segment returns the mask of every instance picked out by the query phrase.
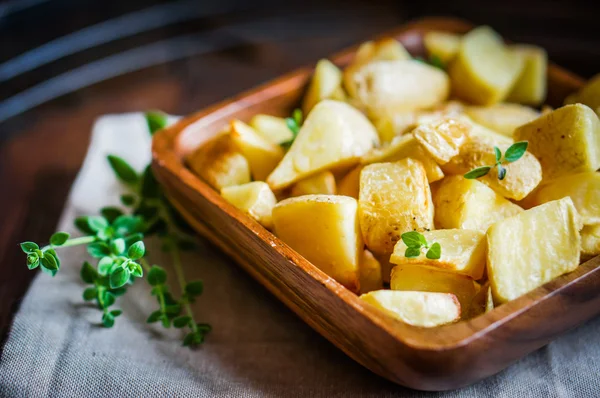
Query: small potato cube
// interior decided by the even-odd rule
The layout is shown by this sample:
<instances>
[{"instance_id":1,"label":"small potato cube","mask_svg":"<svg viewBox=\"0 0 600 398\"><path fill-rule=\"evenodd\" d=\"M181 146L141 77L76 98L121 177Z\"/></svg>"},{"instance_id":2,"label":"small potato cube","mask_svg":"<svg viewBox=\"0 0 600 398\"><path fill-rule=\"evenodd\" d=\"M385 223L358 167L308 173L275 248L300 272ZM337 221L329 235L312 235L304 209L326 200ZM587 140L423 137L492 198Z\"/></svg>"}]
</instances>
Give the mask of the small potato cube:
<instances>
[{"instance_id":1,"label":"small potato cube","mask_svg":"<svg viewBox=\"0 0 600 398\"><path fill-rule=\"evenodd\" d=\"M358 199L359 192L360 176L363 166L359 165L354 168L343 177L339 181L337 194L352 197Z\"/></svg>"},{"instance_id":2,"label":"small potato cube","mask_svg":"<svg viewBox=\"0 0 600 398\"><path fill-rule=\"evenodd\" d=\"M500 303L510 301L563 274L574 270L579 266L581 241L579 232L581 226L577 212L570 198L563 199L546 203L494 224L487 232L488 249L487 260L487 270L495 300Z\"/></svg>"},{"instance_id":3,"label":"small potato cube","mask_svg":"<svg viewBox=\"0 0 600 398\"><path fill-rule=\"evenodd\" d=\"M382 267L380 263L369 250L364 250L361 255L359 262L359 272L360 290L361 294L368 293L368 292L378 290L383 288Z\"/></svg>"},{"instance_id":4,"label":"small potato cube","mask_svg":"<svg viewBox=\"0 0 600 398\"><path fill-rule=\"evenodd\" d=\"M391 277L391 289L403 291L421 291L430 292L451 293L455 295L460 303L461 308L468 309L473 298L477 292L475 283L472 279L464 275L459 274L425 266L403 264L395 266L392 270ZM466 312L462 315L468 315Z\"/></svg>"},{"instance_id":5,"label":"small potato cube","mask_svg":"<svg viewBox=\"0 0 600 398\"><path fill-rule=\"evenodd\" d=\"M244 184L250 182L250 168L247 160L239 151L233 142L229 133L225 133L217 136L202 145L189 155L186 159L186 161L191 170L214 188L218 190L228 186Z\"/></svg>"},{"instance_id":6,"label":"small potato cube","mask_svg":"<svg viewBox=\"0 0 600 398\"><path fill-rule=\"evenodd\" d=\"M528 198L528 202L533 206L562 198L567 196L571 198L581 218L583 224L595 224L600 223L600 173L594 172L587 172L558 178L538 188L532 195L531 199Z\"/></svg>"},{"instance_id":7,"label":"small potato cube","mask_svg":"<svg viewBox=\"0 0 600 398\"><path fill-rule=\"evenodd\" d=\"M471 125L470 137L471 139L486 143L490 145L511 145L513 142L512 138L506 136L488 128L480 124L475 122L465 114L456 117L467 124Z\"/></svg>"},{"instance_id":8,"label":"small potato cube","mask_svg":"<svg viewBox=\"0 0 600 398\"><path fill-rule=\"evenodd\" d=\"M346 168L358 163L361 157L379 144L379 138L375 129L368 119L360 112L348 104L339 101L329 100L323 100L316 105L307 117L291 147L279 164L267 178L267 182L274 191L286 188L300 180L322 171L337 168Z\"/></svg>"},{"instance_id":9,"label":"small potato cube","mask_svg":"<svg viewBox=\"0 0 600 398\"><path fill-rule=\"evenodd\" d=\"M506 170L506 176L502 181L498 177L498 169L494 166L488 174L477 179L487 185L504 197L517 200L521 200L536 188L542 179L542 167L536 158L530 152L525 152L523 156L515 162L503 164L503 166ZM477 139L472 139L461 146L459 155L455 156L448 162L441 166L445 174L463 175L477 167L489 165L494 165L496 162L495 154L493 145ZM498 147L504 155L509 145L499 144Z\"/></svg>"},{"instance_id":10,"label":"small potato cube","mask_svg":"<svg viewBox=\"0 0 600 398\"><path fill-rule=\"evenodd\" d=\"M303 100L302 107L303 112L306 116L317 103L324 99L328 99L345 100L345 95L342 86L342 73L338 67L326 59L321 59L317 64L306 94Z\"/></svg>"},{"instance_id":11,"label":"small potato cube","mask_svg":"<svg viewBox=\"0 0 600 398\"><path fill-rule=\"evenodd\" d=\"M283 118L262 114L256 114L250 121L250 126L254 128L256 132L268 141L276 145L280 145L293 139L293 134L287 125L285 119Z\"/></svg>"},{"instance_id":12,"label":"small potato cube","mask_svg":"<svg viewBox=\"0 0 600 398\"><path fill-rule=\"evenodd\" d=\"M235 186L224 187L221 191L221 195L229 202L239 209L247 213L265 227L271 230L272 226L272 211L277 201L273 193L265 182L258 181Z\"/></svg>"},{"instance_id":13,"label":"small potato cube","mask_svg":"<svg viewBox=\"0 0 600 398\"><path fill-rule=\"evenodd\" d=\"M539 117L540 113L536 110L526 106L515 104L502 103L486 107L475 106L467 107L464 112L474 121L494 131L502 134L508 137L512 138L515 129Z\"/></svg>"},{"instance_id":14,"label":"small potato cube","mask_svg":"<svg viewBox=\"0 0 600 398\"><path fill-rule=\"evenodd\" d=\"M409 157L416 160L420 161L425 169L429 183L441 180L444 176L443 172L432 156L425 151L414 136L409 135L395 137L389 145L371 151L362 158L361 163L364 165L375 163L392 162L404 159Z\"/></svg>"},{"instance_id":15,"label":"small potato cube","mask_svg":"<svg viewBox=\"0 0 600 398\"><path fill-rule=\"evenodd\" d=\"M437 57L445 64L449 63L455 57L459 50L461 41L461 37L460 35L444 32L433 31L425 33L424 37L424 44L428 54L432 57Z\"/></svg>"},{"instance_id":16,"label":"small potato cube","mask_svg":"<svg viewBox=\"0 0 600 398\"><path fill-rule=\"evenodd\" d=\"M379 61L370 63L362 67L353 77L357 88L356 97L367 110L371 117L376 118L397 112L417 110L432 107L446 100L449 94L450 84L447 74L438 68L413 60L401 60L397 61Z\"/></svg>"},{"instance_id":17,"label":"small potato cube","mask_svg":"<svg viewBox=\"0 0 600 398\"><path fill-rule=\"evenodd\" d=\"M412 131L412 134L421 145L433 158L439 164L444 164L459 153L460 148L470 135L471 126L468 124L459 120L450 118L445 118L431 122L421 124Z\"/></svg>"},{"instance_id":18,"label":"small potato cube","mask_svg":"<svg viewBox=\"0 0 600 398\"><path fill-rule=\"evenodd\" d=\"M600 255L600 224L593 225L585 225L581 231L581 259L585 261L595 256Z\"/></svg>"},{"instance_id":19,"label":"small potato cube","mask_svg":"<svg viewBox=\"0 0 600 398\"><path fill-rule=\"evenodd\" d=\"M508 101L535 106L541 105L544 101L546 97L547 85L547 53L543 48L530 45L514 45L509 49L524 58L524 67L516 82L513 86L507 98Z\"/></svg>"},{"instance_id":20,"label":"small potato cube","mask_svg":"<svg viewBox=\"0 0 600 398\"><path fill-rule=\"evenodd\" d=\"M238 120L232 120L231 125L231 134L233 142L248 161L251 173L255 180L265 180L266 178L280 161L283 157L284 153L281 147L270 142L261 136L250 126Z\"/></svg>"},{"instance_id":21,"label":"small potato cube","mask_svg":"<svg viewBox=\"0 0 600 398\"><path fill-rule=\"evenodd\" d=\"M275 233L279 238L328 275L349 289L355 292L359 292L359 262L363 248L357 216L357 201L352 198L334 195L307 195L299 197L286 199L278 203L273 210L272 214Z\"/></svg>"},{"instance_id":22,"label":"small potato cube","mask_svg":"<svg viewBox=\"0 0 600 398\"><path fill-rule=\"evenodd\" d=\"M600 168L600 122L597 115L589 107L579 104L564 106L542 116L516 129L514 133L515 141L529 141L529 151L541 162L543 173L543 178L545 182L558 177L588 171L595 171Z\"/></svg>"},{"instance_id":23,"label":"small potato cube","mask_svg":"<svg viewBox=\"0 0 600 398\"><path fill-rule=\"evenodd\" d=\"M522 208L506 199L484 184L476 180L470 180L460 176L450 176L442 180L433 197L435 209L435 223L438 228L449 229L471 229L485 231L493 224L503 219L517 214L523 211Z\"/></svg>"},{"instance_id":24,"label":"small potato cube","mask_svg":"<svg viewBox=\"0 0 600 398\"><path fill-rule=\"evenodd\" d=\"M461 307L455 295L446 293L434 293L414 291L402 291L378 290L360 296L360 299L374 306L388 315L396 319L414 326L425 327L434 327L454 322L460 319L461 311Z\"/></svg>"},{"instance_id":25,"label":"small potato cube","mask_svg":"<svg viewBox=\"0 0 600 398\"><path fill-rule=\"evenodd\" d=\"M425 265L455 272L469 276L476 280L482 278L485 266L486 258L486 249L485 232L475 230L453 229L443 229L424 232L423 235L429 243L439 243L441 247L441 257L438 259L429 259L425 256L426 250L422 250L420 257L410 258L405 257L405 252L407 247L402 240L398 241L395 246L389 262L396 264L404 264Z\"/></svg>"},{"instance_id":26,"label":"small potato cube","mask_svg":"<svg viewBox=\"0 0 600 398\"><path fill-rule=\"evenodd\" d=\"M449 67L449 73L452 83L452 92L458 98L478 105L489 105L500 102L505 99L522 71L524 64L523 57L507 49L501 37L489 27L483 26L472 30L463 37L458 54Z\"/></svg>"},{"instance_id":27,"label":"small potato cube","mask_svg":"<svg viewBox=\"0 0 600 398\"><path fill-rule=\"evenodd\" d=\"M600 74L597 74L590 79L584 86L581 90L571 95L567 99L566 104L575 103L580 103L586 105L591 108L596 110L596 111L600 116Z\"/></svg>"},{"instance_id":28,"label":"small potato cube","mask_svg":"<svg viewBox=\"0 0 600 398\"><path fill-rule=\"evenodd\" d=\"M359 208L360 224L364 241L368 248L376 254L391 254L395 245L402 233L415 230L420 231L433 229L433 207L430 190L424 168L419 161L409 158L393 163L378 163L366 166L362 170L360 177Z\"/></svg>"},{"instance_id":29,"label":"small potato cube","mask_svg":"<svg viewBox=\"0 0 600 398\"><path fill-rule=\"evenodd\" d=\"M392 38L375 41L369 41L362 44L357 51L354 59L350 65L346 67L343 73L343 80L345 88L352 97L356 97L356 85L354 81L354 77L357 71L363 66L374 61L385 61L409 59L412 58L400 42Z\"/></svg>"},{"instance_id":30,"label":"small potato cube","mask_svg":"<svg viewBox=\"0 0 600 398\"><path fill-rule=\"evenodd\" d=\"M325 171L299 181L293 187L291 191L291 196L298 196L314 194L323 194L332 195L336 194L336 184L334 175L329 171Z\"/></svg>"}]
</instances>

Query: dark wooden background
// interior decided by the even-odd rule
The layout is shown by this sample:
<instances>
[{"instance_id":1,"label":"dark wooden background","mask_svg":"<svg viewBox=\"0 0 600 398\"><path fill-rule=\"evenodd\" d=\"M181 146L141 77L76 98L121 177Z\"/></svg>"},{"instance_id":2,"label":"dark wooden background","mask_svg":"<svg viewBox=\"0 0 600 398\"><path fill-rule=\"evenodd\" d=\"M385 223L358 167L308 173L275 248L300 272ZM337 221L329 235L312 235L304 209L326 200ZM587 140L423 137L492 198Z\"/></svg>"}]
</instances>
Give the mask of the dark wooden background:
<instances>
[{"instance_id":1,"label":"dark wooden background","mask_svg":"<svg viewBox=\"0 0 600 398\"><path fill-rule=\"evenodd\" d=\"M206 1L32 0L0 0L0 351L14 313L35 272L27 271L17 243L24 240L44 241L53 232L71 184L83 160L94 118L106 113L159 109L175 114L185 114L249 88L302 65L314 63L319 58L411 19L432 15L447 15L465 18L479 24L488 24L513 41L534 43L546 47L553 61L588 78L600 70L600 36L597 1L492 1L470 0L436 1L320 0L253 1L233 0Z\"/></svg>"}]
</instances>

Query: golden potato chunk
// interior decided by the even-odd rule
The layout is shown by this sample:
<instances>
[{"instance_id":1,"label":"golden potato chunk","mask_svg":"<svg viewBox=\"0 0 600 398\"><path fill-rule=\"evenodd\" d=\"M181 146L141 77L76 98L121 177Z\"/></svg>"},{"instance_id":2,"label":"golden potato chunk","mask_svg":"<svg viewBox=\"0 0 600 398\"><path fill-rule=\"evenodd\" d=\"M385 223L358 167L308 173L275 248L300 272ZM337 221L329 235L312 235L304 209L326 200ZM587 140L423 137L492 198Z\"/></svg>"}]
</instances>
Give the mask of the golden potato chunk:
<instances>
[{"instance_id":1,"label":"golden potato chunk","mask_svg":"<svg viewBox=\"0 0 600 398\"><path fill-rule=\"evenodd\" d=\"M342 73L338 67L326 59L321 59L317 64L312 78L309 84L306 95L303 100L302 107L303 112L306 116L317 103L325 99L345 100L345 94L342 88Z\"/></svg>"},{"instance_id":2,"label":"golden potato chunk","mask_svg":"<svg viewBox=\"0 0 600 398\"><path fill-rule=\"evenodd\" d=\"M403 291L421 291L430 292L451 293L455 295L460 303L461 308L468 309L473 298L477 292L475 283L471 278L464 275L459 274L425 266L404 264L395 266L392 270L391 275L391 289ZM465 311L465 316L468 315Z\"/></svg>"},{"instance_id":3,"label":"golden potato chunk","mask_svg":"<svg viewBox=\"0 0 600 398\"><path fill-rule=\"evenodd\" d=\"M485 233L481 231L474 230L454 229L444 229L440 230L428 231L422 233L429 244L439 243L441 247L441 257L438 259L430 259L426 257L426 251L422 250L421 255L417 257L411 258L404 256L407 249L406 244L401 240L396 243L390 262L397 264L406 264L425 265L448 270L469 276L477 280L483 276L485 265L486 248Z\"/></svg>"},{"instance_id":4,"label":"golden potato chunk","mask_svg":"<svg viewBox=\"0 0 600 398\"><path fill-rule=\"evenodd\" d=\"M519 76L524 66L524 60L522 56L508 50L504 44L502 38L488 26L483 26L474 29L464 36L461 42L458 54L449 67L449 73L452 83L452 93L458 98L478 105L490 105L504 100Z\"/></svg>"},{"instance_id":5,"label":"golden potato chunk","mask_svg":"<svg viewBox=\"0 0 600 398\"><path fill-rule=\"evenodd\" d=\"M338 186L338 194L351 197L358 199L360 179L360 174L362 170L363 166L359 165L354 168L349 172L342 178L340 180Z\"/></svg>"},{"instance_id":6,"label":"golden potato chunk","mask_svg":"<svg viewBox=\"0 0 600 398\"><path fill-rule=\"evenodd\" d=\"M299 196L313 194L325 194L332 195L336 194L336 184L334 175L329 171L325 171L299 181L292 187L291 196Z\"/></svg>"},{"instance_id":7,"label":"golden potato chunk","mask_svg":"<svg viewBox=\"0 0 600 398\"><path fill-rule=\"evenodd\" d=\"M581 231L581 259L585 261L595 256L600 255L600 224L593 225L585 225Z\"/></svg>"},{"instance_id":8,"label":"golden potato chunk","mask_svg":"<svg viewBox=\"0 0 600 398\"><path fill-rule=\"evenodd\" d=\"M232 140L239 150L249 162L251 174L255 180L264 180L281 160L284 154L283 149L279 146L268 141L262 137L250 126L238 120L231 120L231 134Z\"/></svg>"},{"instance_id":9,"label":"golden potato chunk","mask_svg":"<svg viewBox=\"0 0 600 398\"><path fill-rule=\"evenodd\" d=\"M594 171L600 168L600 121L594 111L585 105L576 104L564 106L542 116L535 120L516 129L514 133L515 142L526 140L530 143L528 150L538 159L542 166L544 182L561 176L588 171Z\"/></svg>"},{"instance_id":10,"label":"golden potato chunk","mask_svg":"<svg viewBox=\"0 0 600 398\"><path fill-rule=\"evenodd\" d=\"M307 117L291 147L279 164L267 178L267 182L273 190L279 190L287 187L300 180L322 171L334 168L349 167L358 162L363 155L379 144L379 140L376 130L366 117L356 109L345 103L332 100L323 100L316 105Z\"/></svg>"},{"instance_id":11,"label":"golden potato chunk","mask_svg":"<svg viewBox=\"0 0 600 398\"><path fill-rule=\"evenodd\" d=\"M564 198L556 201L549 202L498 222L490 227L487 233L488 248L487 261L487 270L495 300L500 303L510 301L563 274L575 270L579 264L581 239L579 232L581 226L577 212L570 198Z\"/></svg>"},{"instance_id":12,"label":"golden potato chunk","mask_svg":"<svg viewBox=\"0 0 600 398\"><path fill-rule=\"evenodd\" d=\"M600 173L594 172L587 172L558 178L540 187L528 198L528 202L533 206L562 198L567 196L571 198L582 220L583 224L595 224L600 223Z\"/></svg>"},{"instance_id":13,"label":"golden potato chunk","mask_svg":"<svg viewBox=\"0 0 600 398\"><path fill-rule=\"evenodd\" d=\"M375 118L388 115L397 112L416 110L432 107L447 99L450 88L449 79L445 72L435 67L413 60L401 60L397 61L379 61L370 63L362 67L353 77L357 88L356 97L367 110L370 116Z\"/></svg>"},{"instance_id":14,"label":"golden potato chunk","mask_svg":"<svg viewBox=\"0 0 600 398\"><path fill-rule=\"evenodd\" d=\"M433 197L435 209L435 223L438 228L449 229L471 229L485 231L493 224L503 219L517 214L523 211L522 208L506 199L484 184L476 180L468 180L461 176L450 176L442 180Z\"/></svg>"},{"instance_id":15,"label":"golden potato chunk","mask_svg":"<svg viewBox=\"0 0 600 398\"><path fill-rule=\"evenodd\" d=\"M484 284L479 289L473 298L469 310L469 314L468 318L472 318L483 314L491 311L494 307L492 291L488 281Z\"/></svg>"},{"instance_id":16,"label":"golden potato chunk","mask_svg":"<svg viewBox=\"0 0 600 398\"><path fill-rule=\"evenodd\" d=\"M359 276L360 292L364 294L373 291L378 290L383 288L382 267L380 263L369 250L364 250L361 255L359 262Z\"/></svg>"},{"instance_id":17,"label":"golden potato chunk","mask_svg":"<svg viewBox=\"0 0 600 398\"><path fill-rule=\"evenodd\" d=\"M392 162L404 159L409 157L416 160L420 161L425 169L428 180L431 183L439 180L444 177L443 171L430 154L425 151L414 136L409 135L395 137L389 145L372 150L361 159L361 163L364 165L375 163Z\"/></svg>"},{"instance_id":18,"label":"golden potato chunk","mask_svg":"<svg viewBox=\"0 0 600 398\"><path fill-rule=\"evenodd\" d=\"M360 296L360 299L374 306L388 315L396 319L414 326L425 327L434 327L454 322L460 319L461 311L461 307L455 295L446 293L435 293L415 291L402 291L378 290Z\"/></svg>"},{"instance_id":19,"label":"golden potato chunk","mask_svg":"<svg viewBox=\"0 0 600 398\"><path fill-rule=\"evenodd\" d=\"M566 102L567 104L574 103L580 103L586 105L591 108L596 110L598 113L600 109L600 74L597 74L588 81L581 90L568 97Z\"/></svg>"},{"instance_id":20,"label":"golden potato chunk","mask_svg":"<svg viewBox=\"0 0 600 398\"><path fill-rule=\"evenodd\" d=\"M430 57L436 57L441 60L444 64L448 63L455 57L459 50L462 36L446 32L432 31L426 33L423 39L426 50Z\"/></svg>"},{"instance_id":21,"label":"golden potato chunk","mask_svg":"<svg viewBox=\"0 0 600 398\"><path fill-rule=\"evenodd\" d=\"M515 45L510 47L511 50L524 58L524 67L516 82L513 86L507 98L507 101L530 105L537 106L543 103L546 97L547 85L547 53L543 48L530 45Z\"/></svg>"},{"instance_id":22,"label":"golden potato chunk","mask_svg":"<svg viewBox=\"0 0 600 398\"><path fill-rule=\"evenodd\" d=\"M229 133L225 133L217 136L202 145L189 155L186 159L186 161L191 170L214 188L218 190L228 186L244 184L250 182L250 168L247 159L241 154L236 146L233 142Z\"/></svg>"},{"instance_id":23,"label":"golden potato chunk","mask_svg":"<svg viewBox=\"0 0 600 398\"><path fill-rule=\"evenodd\" d=\"M535 109L522 105L505 103L501 103L486 107L476 106L472 106L465 108L465 113L474 121L494 131L502 134L508 137L512 138L515 129L539 117L540 113Z\"/></svg>"},{"instance_id":24,"label":"golden potato chunk","mask_svg":"<svg viewBox=\"0 0 600 398\"><path fill-rule=\"evenodd\" d=\"M542 167L536 158L530 152L525 152L523 156L515 162L502 164L506 171L505 177L502 181L498 177L498 169L494 166L487 175L478 178L479 181L487 185L504 197L517 200L521 200L536 188L542 179ZM476 168L482 166L494 165L496 161L494 146L486 142L476 139L472 139L461 146L459 154L443 165L441 167L445 174L455 174L463 175ZM500 144L498 146L503 155L510 145Z\"/></svg>"},{"instance_id":25,"label":"golden potato chunk","mask_svg":"<svg viewBox=\"0 0 600 398\"><path fill-rule=\"evenodd\" d=\"M444 164L459 153L460 148L470 135L471 125L456 119L449 118L445 118L431 122L418 125L412 132L412 134L425 150L439 164Z\"/></svg>"},{"instance_id":26,"label":"golden potato chunk","mask_svg":"<svg viewBox=\"0 0 600 398\"><path fill-rule=\"evenodd\" d=\"M470 135L471 139L486 143L492 145L510 145L514 142L511 138L499 133L473 121L471 118L464 114L456 117L471 126Z\"/></svg>"},{"instance_id":27,"label":"golden potato chunk","mask_svg":"<svg viewBox=\"0 0 600 398\"><path fill-rule=\"evenodd\" d=\"M276 145L280 145L293 139L293 134L287 125L285 119L283 118L262 114L256 114L250 121L250 126L254 128L258 134L268 141Z\"/></svg>"},{"instance_id":28,"label":"golden potato chunk","mask_svg":"<svg viewBox=\"0 0 600 398\"><path fill-rule=\"evenodd\" d=\"M250 183L234 186L225 187L220 191L223 198L239 209L247 213L265 227L271 229L272 227L272 211L277 202L275 196L266 183L261 181L255 181Z\"/></svg>"},{"instance_id":29,"label":"golden potato chunk","mask_svg":"<svg viewBox=\"0 0 600 398\"><path fill-rule=\"evenodd\" d=\"M433 207L430 190L424 168L419 161L408 158L394 163L376 163L364 167L360 176L359 211L360 224L365 244L372 251L377 254L391 254L395 245L402 233L415 230L420 231L433 229Z\"/></svg>"},{"instance_id":30,"label":"golden potato chunk","mask_svg":"<svg viewBox=\"0 0 600 398\"><path fill-rule=\"evenodd\" d=\"M357 51L354 59L350 65L346 67L343 73L343 80L345 88L352 97L356 97L356 85L354 81L354 76L359 69L370 62L377 61L385 61L409 59L413 58L397 40L391 38L375 41L369 41L362 44Z\"/></svg>"},{"instance_id":31,"label":"golden potato chunk","mask_svg":"<svg viewBox=\"0 0 600 398\"><path fill-rule=\"evenodd\" d=\"M307 195L299 197L286 199L278 203L273 210L272 214L275 234L292 248L328 275L349 289L355 292L359 292L359 262L363 248L357 216L357 200L348 197L333 195Z\"/></svg>"}]
</instances>

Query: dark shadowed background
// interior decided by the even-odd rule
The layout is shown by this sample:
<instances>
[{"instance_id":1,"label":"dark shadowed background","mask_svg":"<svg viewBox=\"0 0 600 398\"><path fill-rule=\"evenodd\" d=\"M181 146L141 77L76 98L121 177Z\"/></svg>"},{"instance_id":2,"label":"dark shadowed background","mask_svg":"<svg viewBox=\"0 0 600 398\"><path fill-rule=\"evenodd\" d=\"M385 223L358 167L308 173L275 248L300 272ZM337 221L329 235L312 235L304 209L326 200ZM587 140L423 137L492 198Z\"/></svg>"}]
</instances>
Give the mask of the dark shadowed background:
<instances>
[{"instance_id":1,"label":"dark shadowed background","mask_svg":"<svg viewBox=\"0 0 600 398\"><path fill-rule=\"evenodd\" d=\"M14 312L34 273L27 271L17 243L24 240L44 241L53 232L70 185L83 159L94 119L103 113L135 111L156 108L175 114L185 114L249 88L302 65L312 64L319 58L412 19L434 15L446 15L464 18L478 24L489 24L511 41L533 43L547 48L551 60L587 78L600 71L600 38L598 1L517 1L451 0L446 1L268 0L166 1L146 0L0 0L0 349Z\"/></svg>"}]
</instances>

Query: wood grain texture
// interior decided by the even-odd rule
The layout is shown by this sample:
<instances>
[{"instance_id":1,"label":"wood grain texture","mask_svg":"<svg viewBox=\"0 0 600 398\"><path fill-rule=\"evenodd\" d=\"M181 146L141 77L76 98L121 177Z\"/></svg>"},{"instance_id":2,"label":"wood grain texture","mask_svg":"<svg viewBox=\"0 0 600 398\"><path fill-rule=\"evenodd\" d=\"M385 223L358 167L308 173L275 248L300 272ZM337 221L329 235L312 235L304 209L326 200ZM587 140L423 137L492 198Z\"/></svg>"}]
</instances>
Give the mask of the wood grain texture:
<instances>
[{"instance_id":1,"label":"wood grain texture","mask_svg":"<svg viewBox=\"0 0 600 398\"><path fill-rule=\"evenodd\" d=\"M582 265L574 272L559 278L482 316L463 322L431 329L417 328L389 318L364 302L318 269L256 222L223 200L220 195L190 172L183 163L184 155L215 134L232 118L247 120L255 113L286 115L297 105L312 70L307 68L286 75L274 81L199 112L156 135L153 144L153 168L175 206L199 233L207 238L238 262L241 266L312 327L351 357L376 373L398 384L421 390L447 390L467 385L498 372L526 354L546 344L563 332L600 313L600 295L596 286L600 283L599 256ZM460 20L433 18L415 22L383 35L397 37L414 55L423 53L422 34L431 29L461 33L470 29L471 25ZM550 67L548 103L558 106L566 95L581 86L582 79L554 65ZM339 65L347 64L353 55L354 48L331 57Z\"/></svg>"}]
</instances>

